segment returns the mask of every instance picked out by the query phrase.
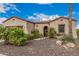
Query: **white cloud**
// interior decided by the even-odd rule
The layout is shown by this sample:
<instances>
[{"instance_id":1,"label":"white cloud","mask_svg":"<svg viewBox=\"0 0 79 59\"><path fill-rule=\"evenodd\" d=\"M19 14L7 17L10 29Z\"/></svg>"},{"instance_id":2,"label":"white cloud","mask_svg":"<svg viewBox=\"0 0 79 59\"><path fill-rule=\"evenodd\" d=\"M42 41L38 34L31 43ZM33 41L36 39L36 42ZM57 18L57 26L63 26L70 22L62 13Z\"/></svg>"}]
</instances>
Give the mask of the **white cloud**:
<instances>
[{"instance_id":1,"label":"white cloud","mask_svg":"<svg viewBox=\"0 0 79 59\"><path fill-rule=\"evenodd\" d=\"M37 19L33 16L29 16L28 19Z\"/></svg>"},{"instance_id":2,"label":"white cloud","mask_svg":"<svg viewBox=\"0 0 79 59\"><path fill-rule=\"evenodd\" d=\"M0 20L0 24L8 18L5 17L1 17Z\"/></svg>"},{"instance_id":3,"label":"white cloud","mask_svg":"<svg viewBox=\"0 0 79 59\"><path fill-rule=\"evenodd\" d=\"M14 10L18 12L20 12L20 11L16 6L15 4L5 3L0 3L0 13L6 13L7 11Z\"/></svg>"},{"instance_id":4,"label":"white cloud","mask_svg":"<svg viewBox=\"0 0 79 59\"><path fill-rule=\"evenodd\" d=\"M52 20L53 20L59 17L61 17L57 14L56 15L52 15L48 18Z\"/></svg>"},{"instance_id":5,"label":"white cloud","mask_svg":"<svg viewBox=\"0 0 79 59\"><path fill-rule=\"evenodd\" d=\"M36 4L43 5L49 5L53 3L38 3Z\"/></svg>"},{"instance_id":6,"label":"white cloud","mask_svg":"<svg viewBox=\"0 0 79 59\"><path fill-rule=\"evenodd\" d=\"M72 14L76 14L75 10L74 12L73 10Z\"/></svg>"},{"instance_id":7,"label":"white cloud","mask_svg":"<svg viewBox=\"0 0 79 59\"><path fill-rule=\"evenodd\" d=\"M2 13L6 13L5 5L4 4L0 4L0 12Z\"/></svg>"},{"instance_id":8,"label":"white cloud","mask_svg":"<svg viewBox=\"0 0 79 59\"><path fill-rule=\"evenodd\" d=\"M77 29L79 29L79 23L76 28Z\"/></svg>"},{"instance_id":9,"label":"white cloud","mask_svg":"<svg viewBox=\"0 0 79 59\"><path fill-rule=\"evenodd\" d=\"M48 15L40 13L34 13L33 16L30 16L26 19L29 19L37 21L46 21L53 20L59 17L60 17L60 16L56 14L57 15Z\"/></svg>"},{"instance_id":10,"label":"white cloud","mask_svg":"<svg viewBox=\"0 0 79 59\"><path fill-rule=\"evenodd\" d=\"M49 5L50 7L54 7L52 4L54 3L36 3L39 5Z\"/></svg>"},{"instance_id":11,"label":"white cloud","mask_svg":"<svg viewBox=\"0 0 79 59\"><path fill-rule=\"evenodd\" d=\"M21 11L15 6L17 5L14 4L5 4L9 6L15 10L19 12Z\"/></svg>"}]
</instances>

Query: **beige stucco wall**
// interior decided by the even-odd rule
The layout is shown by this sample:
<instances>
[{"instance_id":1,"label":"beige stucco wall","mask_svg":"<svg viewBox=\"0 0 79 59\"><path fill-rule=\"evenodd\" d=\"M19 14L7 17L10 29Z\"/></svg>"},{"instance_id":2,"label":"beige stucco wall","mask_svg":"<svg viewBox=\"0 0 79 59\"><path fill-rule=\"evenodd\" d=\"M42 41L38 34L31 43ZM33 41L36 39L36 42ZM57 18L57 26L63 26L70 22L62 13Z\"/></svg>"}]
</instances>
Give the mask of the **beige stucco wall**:
<instances>
[{"instance_id":1,"label":"beige stucco wall","mask_svg":"<svg viewBox=\"0 0 79 59\"><path fill-rule=\"evenodd\" d=\"M58 25L61 24L65 24L65 34L68 34L69 33L68 29L69 31L68 26L68 20L64 19L65 18L61 18L55 21L50 22L50 27L51 27L55 29L57 33L59 33L58 29Z\"/></svg>"},{"instance_id":2,"label":"beige stucco wall","mask_svg":"<svg viewBox=\"0 0 79 59\"><path fill-rule=\"evenodd\" d=\"M48 23L41 23L39 24L35 24L35 29L38 29L41 34L43 34L43 32L44 26L48 26Z\"/></svg>"},{"instance_id":3,"label":"beige stucco wall","mask_svg":"<svg viewBox=\"0 0 79 59\"><path fill-rule=\"evenodd\" d=\"M65 18L59 18L58 20L52 21L49 23L51 24L47 23L38 23L34 25L33 23L28 22L20 20L17 18L11 18L11 19L7 21L4 23L2 24L5 26L23 26L23 31L24 29L25 33L29 33L30 34L32 30L37 29L38 29L41 34L43 34L44 27L47 26L55 29L57 33L59 33L58 30L58 25L61 24L65 24L65 34L67 34L68 36L69 33L68 20L64 19ZM73 37L76 38L77 38L77 36L75 28L75 21L73 21L72 24L72 29ZM62 19L62 21L60 20ZM16 20L13 20L14 19Z\"/></svg>"},{"instance_id":4,"label":"beige stucco wall","mask_svg":"<svg viewBox=\"0 0 79 59\"><path fill-rule=\"evenodd\" d=\"M72 21L72 32L73 38L77 39L75 38L77 38L77 35L75 27L76 26L74 21Z\"/></svg>"},{"instance_id":5,"label":"beige stucco wall","mask_svg":"<svg viewBox=\"0 0 79 59\"><path fill-rule=\"evenodd\" d=\"M65 34L68 35L69 33L69 21L66 19L62 18L59 19L55 21L51 22L50 23L50 27L52 27L57 31L55 32L59 33L58 30L58 25L61 24L65 24ZM72 32L73 38L77 38L77 36L75 26L75 21L72 21ZM63 21L60 20L62 19Z\"/></svg>"},{"instance_id":6,"label":"beige stucco wall","mask_svg":"<svg viewBox=\"0 0 79 59\"><path fill-rule=\"evenodd\" d=\"M47 27L54 28L55 29L57 33L59 33L58 29L58 25L61 24L65 24L65 33L64 34L68 35L69 33L69 23L67 19L63 18L59 18L58 20L52 21L51 20L50 25L47 23L45 23L35 24L35 29L38 29L40 33L44 34L43 33L44 26L49 26ZM75 21L72 21L72 29L73 37L76 38L77 38L77 36L75 28Z\"/></svg>"},{"instance_id":7,"label":"beige stucco wall","mask_svg":"<svg viewBox=\"0 0 79 59\"><path fill-rule=\"evenodd\" d=\"M57 33L59 33L58 30L58 25L61 24L65 24L65 34L69 34L68 24L68 20L63 19L63 21L61 21L61 18L55 21L50 22L50 24L46 23L35 24L35 29L38 29L40 33L44 34L43 33L44 26L49 26L47 27L54 28L55 29Z\"/></svg>"},{"instance_id":8,"label":"beige stucco wall","mask_svg":"<svg viewBox=\"0 0 79 59\"><path fill-rule=\"evenodd\" d=\"M23 29L25 33L28 33L26 26L27 28L27 26L25 21L20 20L17 18L11 18L11 19L7 21L4 23L2 24L5 26L23 26ZM13 21L13 19L14 19L14 20Z\"/></svg>"},{"instance_id":9,"label":"beige stucco wall","mask_svg":"<svg viewBox=\"0 0 79 59\"><path fill-rule=\"evenodd\" d=\"M26 26L27 24L27 30L30 35L31 33L35 28L33 23L31 23L27 22Z\"/></svg>"}]
</instances>

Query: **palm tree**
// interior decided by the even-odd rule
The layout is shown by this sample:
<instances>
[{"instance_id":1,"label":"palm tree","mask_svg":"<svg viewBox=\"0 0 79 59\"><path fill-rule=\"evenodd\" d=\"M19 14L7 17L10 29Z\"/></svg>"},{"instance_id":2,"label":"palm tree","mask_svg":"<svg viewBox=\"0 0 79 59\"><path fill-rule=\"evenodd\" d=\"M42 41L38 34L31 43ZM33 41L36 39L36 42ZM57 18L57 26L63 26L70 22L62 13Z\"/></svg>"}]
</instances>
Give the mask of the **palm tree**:
<instances>
[{"instance_id":1,"label":"palm tree","mask_svg":"<svg viewBox=\"0 0 79 59\"><path fill-rule=\"evenodd\" d=\"M69 35L73 36L72 35L72 3L70 3L69 6Z\"/></svg>"}]
</instances>

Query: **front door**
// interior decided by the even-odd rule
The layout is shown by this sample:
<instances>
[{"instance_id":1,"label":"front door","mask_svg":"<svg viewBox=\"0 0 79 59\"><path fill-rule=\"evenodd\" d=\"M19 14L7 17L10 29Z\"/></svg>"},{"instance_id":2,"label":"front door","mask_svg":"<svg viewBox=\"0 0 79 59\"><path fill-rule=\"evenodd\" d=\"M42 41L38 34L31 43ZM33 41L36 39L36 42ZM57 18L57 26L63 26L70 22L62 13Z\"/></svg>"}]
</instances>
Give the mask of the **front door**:
<instances>
[{"instance_id":1,"label":"front door","mask_svg":"<svg viewBox=\"0 0 79 59\"><path fill-rule=\"evenodd\" d=\"M46 25L44 28L44 37L47 37L48 35L48 27Z\"/></svg>"}]
</instances>

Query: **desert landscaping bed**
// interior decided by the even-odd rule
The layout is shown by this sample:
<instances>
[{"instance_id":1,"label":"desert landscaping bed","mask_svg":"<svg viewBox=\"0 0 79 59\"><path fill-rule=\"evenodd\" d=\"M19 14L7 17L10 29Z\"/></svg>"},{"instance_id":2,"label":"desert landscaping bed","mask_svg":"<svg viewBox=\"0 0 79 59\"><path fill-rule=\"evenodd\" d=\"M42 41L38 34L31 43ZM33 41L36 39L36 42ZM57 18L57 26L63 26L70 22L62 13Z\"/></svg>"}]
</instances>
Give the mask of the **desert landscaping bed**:
<instances>
[{"instance_id":1,"label":"desert landscaping bed","mask_svg":"<svg viewBox=\"0 0 79 59\"><path fill-rule=\"evenodd\" d=\"M0 54L11 56L79 56L79 48L78 47L65 49L65 48L56 44L57 39L45 39L43 40L32 40L28 41L26 45L24 46L20 46L6 45L0 44Z\"/></svg>"}]
</instances>

